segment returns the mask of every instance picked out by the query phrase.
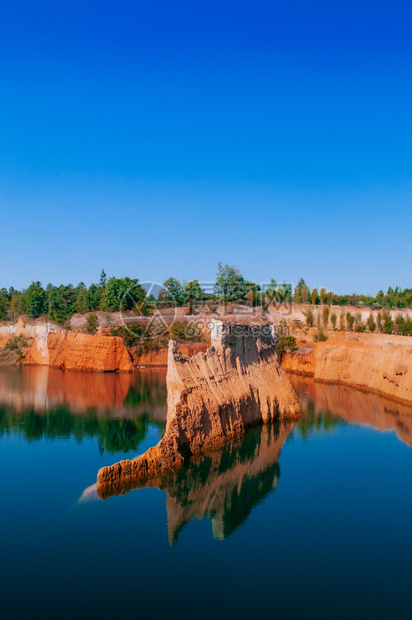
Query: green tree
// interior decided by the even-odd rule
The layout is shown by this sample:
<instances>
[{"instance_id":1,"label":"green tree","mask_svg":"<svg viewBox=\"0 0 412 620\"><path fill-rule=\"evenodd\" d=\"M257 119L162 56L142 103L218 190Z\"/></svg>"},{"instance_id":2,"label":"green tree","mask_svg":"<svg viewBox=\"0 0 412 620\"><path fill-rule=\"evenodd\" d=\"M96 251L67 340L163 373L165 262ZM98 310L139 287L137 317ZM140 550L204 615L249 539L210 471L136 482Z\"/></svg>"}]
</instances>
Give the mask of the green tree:
<instances>
[{"instance_id":1,"label":"green tree","mask_svg":"<svg viewBox=\"0 0 412 620\"><path fill-rule=\"evenodd\" d=\"M81 281L76 288L76 303L75 301L76 307L76 312L83 313L87 312L88 308L88 291L86 285Z\"/></svg>"},{"instance_id":2,"label":"green tree","mask_svg":"<svg viewBox=\"0 0 412 620\"><path fill-rule=\"evenodd\" d=\"M278 333L277 348L277 352L280 363L281 362L286 352L292 352L297 349L296 340L294 336L286 334L283 330Z\"/></svg>"},{"instance_id":3,"label":"green tree","mask_svg":"<svg viewBox=\"0 0 412 620\"><path fill-rule=\"evenodd\" d=\"M313 305L315 305L318 296L318 292L316 288L314 288L311 293L311 300Z\"/></svg>"},{"instance_id":4,"label":"green tree","mask_svg":"<svg viewBox=\"0 0 412 620\"><path fill-rule=\"evenodd\" d=\"M355 321L355 317L349 312L347 312L346 316L346 320L348 328L348 331L353 331L353 326Z\"/></svg>"},{"instance_id":5,"label":"green tree","mask_svg":"<svg viewBox=\"0 0 412 620\"><path fill-rule=\"evenodd\" d=\"M8 316L8 311L10 303L10 300L9 295L6 289L2 288L1 290L0 288L0 320L7 320Z\"/></svg>"},{"instance_id":6,"label":"green tree","mask_svg":"<svg viewBox=\"0 0 412 620\"><path fill-rule=\"evenodd\" d=\"M382 316L381 312L378 312L377 315L377 329L378 333L382 333L383 329L383 325Z\"/></svg>"},{"instance_id":7,"label":"green tree","mask_svg":"<svg viewBox=\"0 0 412 620\"><path fill-rule=\"evenodd\" d=\"M179 299L183 305L187 305L190 303L192 307L197 303L202 301L204 296L204 292L199 283L198 280L193 280L188 282L183 282L181 289L181 293Z\"/></svg>"},{"instance_id":8,"label":"green tree","mask_svg":"<svg viewBox=\"0 0 412 620\"><path fill-rule=\"evenodd\" d=\"M320 303L322 306L325 302L326 294L326 289L321 287L319 295L320 297Z\"/></svg>"},{"instance_id":9,"label":"green tree","mask_svg":"<svg viewBox=\"0 0 412 620\"><path fill-rule=\"evenodd\" d=\"M23 307L28 316L34 319L39 317L47 312L47 295L40 282L32 282L32 283L23 293Z\"/></svg>"},{"instance_id":10,"label":"green tree","mask_svg":"<svg viewBox=\"0 0 412 620\"><path fill-rule=\"evenodd\" d=\"M171 277L164 281L163 286L162 295L158 294L162 299L166 301L170 301L176 304L180 304L182 293L182 285L178 279Z\"/></svg>"},{"instance_id":11,"label":"green tree","mask_svg":"<svg viewBox=\"0 0 412 620\"><path fill-rule=\"evenodd\" d=\"M374 318L373 313L371 312L368 317L367 322L368 328L370 333L372 333L374 332L376 328L376 324Z\"/></svg>"},{"instance_id":12,"label":"green tree","mask_svg":"<svg viewBox=\"0 0 412 620\"><path fill-rule=\"evenodd\" d=\"M85 328L87 333L92 335L97 333L99 324L98 319L98 317L94 314L92 314L87 317L86 322L86 326Z\"/></svg>"},{"instance_id":13,"label":"green tree","mask_svg":"<svg viewBox=\"0 0 412 620\"><path fill-rule=\"evenodd\" d=\"M245 280L240 271L236 266L230 265L224 265L219 261L215 286L216 294L220 296L225 303L229 302L240 303L246 303L246 295L251 289L255 291L255 299L259 298L258 297L257 293L260 292L260 287L255 283Z\"/></svg>"},{"instance_id":14,"label":"green tree","mask_svg":"<svg viewBox=\"0 0 412 620\"><path fill-rule=\"evenodd\" d=\"M331 315L331 321L333 329L334 332L336 329L337 317L335 313L333 312Z\"/></svg>"},{"instance_id":15,"label":"green tree","mask_svg":"<svg viewBox=\"0 0 412 620\"><path fill-rule=\"evenodd\" d=\"M307 285L306 284L302 287L301 292L301 299L303 304L307 304L308 303L309 293L309 289Z\"/></svg>"},{"instance_id":16,"label":"green tree","mask_svg":"<svg viewBox=\"0 0 412 620\"><path fill-rule=\"evenodd\" d=\"M309 288L307 284L303 278L300 278L294 289L294 299L295 303L307 303ZM303 292L305 288L305 292L306 302L304 299L304 294Z\"/></svg>"},{"instance_id":17,"label":"green tree","mask_svg":"<svg viewBox=\"0 0 412 620\"><path fill-rule=\"evenodd\" d=\"M65 324L70 317L77 311L77 292L71 284L66 285L54 286L52 284L48 284L46 289L48 302L48 312L49 318L61 324Z\"/></svg>"},{"instance_id":18,"label":"green tree","mask_svg":"<svg viewBox=\"0 0 412 620\"><path fill-rule=\"evenodd\" d=\"M130 310L134 310L138 304L144 301L146 296L146 292L141 286L138 279L132 279L128 277L120 278L111 277L107 280L105 300L105 310L114 312L122 310L125 311Z\"/></svg>"},{"instance_id":19,"label":"green tree","mask_svg":"<svg viewBox=\"0 0 412 620\"><path fill-rule=\"evenodd\" d=\"M362 315L359 313L357 313L355 317L355 331L361 333L365 332L366 330L366 325L364 325L362 319Z\"/></svg>"},{"instance_id":20,"label":"green tree","mask_svg":"<svg viewBox=\"0 0 412 620\"><path fill-rule=\"evenodd\" d=\"M404 324L405 324L405 320L402 314L398 314L398 312L395 319L395 334L399 334L398 335L402 333Z\"/></svg>"},{"instance_id":21,"label":"green tree","mask_svg":"<svg viewBox=\"0 0 412 620\"><path fill-rule=\"evenodd\" d=\"M384 308L382 312L383 326L383 330L385 334L392 334L393 332L394 326L394 322L391 316L390 311L386 308Z\"/></svg>"},{"instance_id":22,"label":"green tree","mask_svg":"<svg viewBox=\"0 0 412 620\"><path fill-rule=\"evenodd\" d=\"M102 269L99 282L99 286L103 289L107 288L106 287L107 281L107 276L104 269Z\"/></svg>"},{"instance_id":23,"label":"green tree","mask_svg":"<svg viewBox=\"0 0 412 620\"><path fill-rule=\"evenodd\" d=\"M96 311L100 309L103 304L105 288L104 289L98 285L92 283L87 291L87 297L86 310L87 312Z\"/></svg>"},{"instance_id":24,"label":"green tree","mask_svg":"<svg viewBox=\"0 0 412 620\"><path fill-rule=\"evenodd\" d=\"M309 306L306 311L305 313L307 325L311 327L313 327L314 321L314 316L313 311Z\"/></svg>"},{"instance_id":25,"label":"green tree","mask_svg":"<svg viewBox=\"0 0 412 620\"><path fill-rule=\"evenodd\" d=\"M326 304L323 308L322 313L323 322L325 329L328 329L329 315L329 308Z\"/></svg>"}]
</instances>

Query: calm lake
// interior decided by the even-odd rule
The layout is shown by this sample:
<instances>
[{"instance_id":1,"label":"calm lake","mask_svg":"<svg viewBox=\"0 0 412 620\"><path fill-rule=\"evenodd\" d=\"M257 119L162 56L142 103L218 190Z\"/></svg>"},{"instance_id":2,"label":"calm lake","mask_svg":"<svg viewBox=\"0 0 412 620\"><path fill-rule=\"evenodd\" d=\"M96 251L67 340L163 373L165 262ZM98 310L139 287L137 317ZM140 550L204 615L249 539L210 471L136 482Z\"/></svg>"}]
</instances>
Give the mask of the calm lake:
<instances>
[{"instance_id":1,"label":"calm lake","mask_svg":"<svg viewBox=\"0 0 412 620\"><path fill-rule=\"evenodd\" d=\"M94 486L99 468L136 455L156 444L164 432L166 415L165 370L145 369L131 375L85 374L42 368L0 368L0 600L3 619L225 618L412 618L412 409L346 387L321 385L307 379L291 377L305 413L297 423L277 424L251 430L242 440L192 461L187 467L162 479L158 487L125 490L119 495L99 500Z\"/></svg>"}]
</instances>

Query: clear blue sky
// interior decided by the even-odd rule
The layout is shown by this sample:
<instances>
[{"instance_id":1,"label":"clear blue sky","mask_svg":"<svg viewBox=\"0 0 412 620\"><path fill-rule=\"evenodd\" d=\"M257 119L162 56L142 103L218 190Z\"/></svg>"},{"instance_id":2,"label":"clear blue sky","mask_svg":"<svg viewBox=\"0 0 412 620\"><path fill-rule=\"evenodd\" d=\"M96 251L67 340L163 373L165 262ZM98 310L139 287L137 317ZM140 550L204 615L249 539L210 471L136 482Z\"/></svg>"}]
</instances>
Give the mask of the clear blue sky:
<instances>
[{"instance_id":1,"label":"clear blue sky","mask_svg":"<svg viewBox=\"0 0 412 620\"><path fill-rule=\"evenodd\" d=\"M294 282L302 275L311 286L324 286L339 292L376 292L390 284L411 287L412 167L412 4L404 0L333 0L174 1L4 0L0 6L0 286L26 287L33 280L70 283L98 281L102 266L109 275L137 277L141 280L161 282L171 274L180 279L214 280L218 261L236 264L247 278L262 283L273 277Z\"/></svg>"}]
</instances>

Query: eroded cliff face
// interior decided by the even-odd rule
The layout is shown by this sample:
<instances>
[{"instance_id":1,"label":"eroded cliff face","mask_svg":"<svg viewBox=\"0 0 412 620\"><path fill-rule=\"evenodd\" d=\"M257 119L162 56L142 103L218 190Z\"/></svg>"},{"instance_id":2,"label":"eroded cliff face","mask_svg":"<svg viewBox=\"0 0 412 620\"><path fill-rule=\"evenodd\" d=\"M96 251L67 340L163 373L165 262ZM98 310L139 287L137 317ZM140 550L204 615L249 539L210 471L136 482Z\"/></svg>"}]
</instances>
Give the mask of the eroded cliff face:
<instances>
[{"instance_id":1,"label":"eroded cliff face","mask_svg":"<svg viewBox=\"0 0 412 620\"><path fill-rule=\"evenodd\" d=\"M36 338L32 346L26 354L25 363L37 365L47 365L51 367L72 370L103 372L109 372L120 371L131 372L133 368L129 355L122 339L118 337L109 337L68 332L58 333L49 333L46 339Z\"/></svg>"},{"instance_id":2,"label":"eroded cliff face","mask_svg":"<svg viewBox=\"0 0 412 620\"><path fill-rule=\"evenodd\" d=\"M70 370L111 372L118 371L131 372L133 368L132 362L122 339L117 337L109 337L69 332L55 324L44 320L30 321L20 317L15 324L0 325L0 346L4 346L13 337L22 336L27 342L28 347L25 352L25 357L22 363L30 365L41 365Z\"/></svg>"},{"instance_id":3,"label":"eroded cliff face","mask_svg":"<svg viewBox=\"0 0 412 620\"><path fill-rule=\"evenodd\" d=\"M315 380L343 384L374 392L399 401L407 403L412 403L412 346L408 338L379 335L348 334L344 335L337 334L329 338L326 342L314 343L284 356L282 364L285 370L298 374L313 376Z\"/></svg>"},{"instance_id":4,"label":"eroded cliff face","mask_svg":"<svg viewBox=\"0 0 412 620\"><path fill-rule=\"evenodd\" d=\"M181 353L174 341L169 344L167 381L168 399L167 425L165 435L158 445L134 460L123 461L99 471L97 483L100 493L113 486L127 484L136 479L145 479L158 475L165 470L178 468L191 456L223 445L252 426L276 420L292 419L300 417L299 402L288 378L278 362L273 324L253 326L216 322L212 332L212 346L205 352L190 358Z\"/></svg>"}]
</instances>

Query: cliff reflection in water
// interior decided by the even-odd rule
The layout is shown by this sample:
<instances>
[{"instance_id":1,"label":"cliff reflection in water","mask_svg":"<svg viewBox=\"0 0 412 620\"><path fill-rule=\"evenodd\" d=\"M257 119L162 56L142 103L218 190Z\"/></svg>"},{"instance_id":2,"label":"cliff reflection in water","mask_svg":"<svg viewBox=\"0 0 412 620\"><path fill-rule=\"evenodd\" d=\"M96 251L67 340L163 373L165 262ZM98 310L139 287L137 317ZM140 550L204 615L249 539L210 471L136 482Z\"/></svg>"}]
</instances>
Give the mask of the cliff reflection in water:
<instances>
[{"instance_id":1,"label":"cliff reflection in water","mask_svg":"<svg viewBox=\"0 0 412 620\"><path fill-rule=\"evenodd\" d=\"M145 439L150 422L158 425L162 433L165 426L166 414L166 399L165 370L144 370L131 374L80 373L40 367L2 368L0 372L0 435L14 432L32 442L43 438L52 439L73 437L80 441L85 438L98 437L100 452L137 452L140 442Z\"/></svg>"},{"instance_id":2,"label":"cliff reflection in water","mask_svg":"<svg viewBox=\"0 0 412 620\"><path fill-rule=\"evenodd\" d=\"M271 492L275 490L280 476L279 458L281 449L286 438L295 426L295 422L283 422L254 428L238 439L223 448L193 458L183 467L177 471L166 473L145 483L140 481L104 492L99 499L106 499L112 495L123 494L142 486L156 486L167 494L166 502L169 540L171 544L175 543L183 527L192 519L210 518L212 522L212 531L215 538L222 539L228 536L242 524L256 505Z\"/></svg>"},{"instance_id":3,"label":"cliff reflection in water","mask_svg":"<svg viewBox=\"0 0 412 620\"><path fill-rule=\"evenodd\" d=\"M332 430L337 424L348 423L366 425L381 431L395 431L399 439L412 447L412 406L403 405L371 393L366 393L354 388L340 385L317 382L310 378L288 375L300 399L303 415L297 426L297 433L303 436L307 436L318 429L325 431Z\"/></svg>"}]
</instances>

